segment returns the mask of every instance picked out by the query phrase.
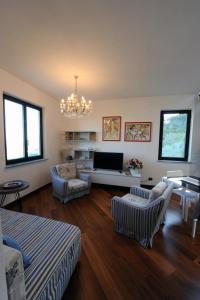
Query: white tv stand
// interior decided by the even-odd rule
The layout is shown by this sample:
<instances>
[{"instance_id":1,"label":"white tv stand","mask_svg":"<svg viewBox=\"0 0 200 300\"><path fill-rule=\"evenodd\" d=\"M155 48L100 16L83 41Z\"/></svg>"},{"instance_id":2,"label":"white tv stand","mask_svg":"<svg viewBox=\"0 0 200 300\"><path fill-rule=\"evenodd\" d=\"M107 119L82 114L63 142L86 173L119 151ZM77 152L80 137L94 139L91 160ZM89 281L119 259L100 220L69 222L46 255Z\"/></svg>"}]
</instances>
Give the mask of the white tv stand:
<instances>
[{"instance_id":1,"label":"white tv stand","mask_svg":"<svg viewBox=\"0 0 200 300\"><path fill-rule=\"evenodd\" d=\"M141 180L141 174L138 174L134 176L127 174L124 172L120 173L119 171L109 170L98 169L94 170L90 169L83 169L79 171L82 172L91 174L93 184L94 183L110 185L114 185L118 186L129 187L133 185L140 186Z\"/></svg>"}]
</instances>

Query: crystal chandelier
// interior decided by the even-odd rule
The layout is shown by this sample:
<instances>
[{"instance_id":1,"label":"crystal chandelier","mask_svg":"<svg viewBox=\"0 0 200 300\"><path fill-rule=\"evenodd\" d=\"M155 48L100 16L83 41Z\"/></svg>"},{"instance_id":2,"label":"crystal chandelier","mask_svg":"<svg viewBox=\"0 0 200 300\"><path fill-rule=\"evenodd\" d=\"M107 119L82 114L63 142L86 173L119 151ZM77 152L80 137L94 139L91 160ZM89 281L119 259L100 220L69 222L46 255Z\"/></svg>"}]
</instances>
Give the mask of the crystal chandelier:
<instances>
[{"instance_id":1,"label":"crystal chandelier","mask_svg":"<svg viewBox=\"0 0 200 300\"><path fill-rule=\"evenodd\" d=\"M77 85L78 75L74 76L75 82L75 91L66 99L61 99L60 104L60 110L63 115L70 118L82 117L88 115L92 112L92 102L91 100L87 101L84 97L79 98L77 91Z\"/></svg>"}]
</instances>

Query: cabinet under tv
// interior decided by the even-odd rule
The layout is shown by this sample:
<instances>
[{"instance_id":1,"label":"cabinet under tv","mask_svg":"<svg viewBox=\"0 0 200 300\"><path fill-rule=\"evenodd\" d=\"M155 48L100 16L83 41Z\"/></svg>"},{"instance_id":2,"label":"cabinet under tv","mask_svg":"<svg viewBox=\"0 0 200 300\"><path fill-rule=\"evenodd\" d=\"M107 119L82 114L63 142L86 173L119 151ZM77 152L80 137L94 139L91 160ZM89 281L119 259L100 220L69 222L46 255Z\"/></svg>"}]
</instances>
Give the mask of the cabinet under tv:
<instances>
[{"instance_id":1,"label":"cabinet under tv","mask_svg":"<svg viewBox=\"0 0 200 300\"><path fill-rule=\"evenodd\" d=\"M84 169L80 171L84 172L89 173L91 174L92 182L94 183L112 185L118 186L129 187L133 185L140 186L141 180L141 175L137 174L133 176L123 171L123 153L107 152L94 152L93 169Z\"/></svg>"},{"instance_id":2,"label":"cabinet under tv","mask_svg":"<svg viewBox=\"0 0 200 300\"><path fill-rule=\"evenodd\" d=\"M134 185L136 186L140 186L141 182L141 175L139 174L137 174L133 176L125 173L126 172L121 172L109 170L99 170L101 169L94 170L86 169L82 169L81 172L87 173L91 174L92 183L104 184L109 185L119 186L126 187L130 187Z\"/></svg>"}]
</instances>

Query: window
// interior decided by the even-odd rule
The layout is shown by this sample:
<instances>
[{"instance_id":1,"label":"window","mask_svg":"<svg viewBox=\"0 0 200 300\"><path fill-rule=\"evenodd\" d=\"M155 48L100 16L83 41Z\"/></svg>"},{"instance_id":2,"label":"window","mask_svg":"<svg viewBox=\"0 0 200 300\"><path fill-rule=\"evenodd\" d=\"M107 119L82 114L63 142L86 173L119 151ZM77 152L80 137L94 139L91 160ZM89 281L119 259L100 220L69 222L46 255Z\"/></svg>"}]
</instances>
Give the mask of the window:
<instances>
[{"instance_id":1,"label":"window","mask_svg":"<svg viewBox=\"0 0 200 300\"><path fill-rule=\"evenodd\" d=\"M188 161L189 141L190 132L191 110L170 110L168 111L161 111L160 122L160 130L159 151L159 155L158 159L161 160Z\"/></svg>"},{"instance_id":2,"label":"window","mask_svg":"<svg viewBox=\"0 0 200 300\"><path fill-rule=\"evenodd\" d=\"M43 145L42 112L42 108L36 106L13 97L5 94L3 94L4 106L4 123L5 141L5 145L6 165L10 165L34 160L43 158Z\"/></svg>"}]
</instances>

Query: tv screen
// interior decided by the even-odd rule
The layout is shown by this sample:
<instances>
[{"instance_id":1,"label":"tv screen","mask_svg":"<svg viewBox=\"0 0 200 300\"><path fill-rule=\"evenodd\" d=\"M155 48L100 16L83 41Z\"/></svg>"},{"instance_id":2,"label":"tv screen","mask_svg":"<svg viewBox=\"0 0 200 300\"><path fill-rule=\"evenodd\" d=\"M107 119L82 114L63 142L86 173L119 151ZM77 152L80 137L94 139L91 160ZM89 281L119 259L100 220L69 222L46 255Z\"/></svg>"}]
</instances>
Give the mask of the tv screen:
<instances>
[{"instance_id":1,"label":"tv screen","mask_svg":"<svg viewBox=\"0 0 200 300\"><path fill-rule=\"evenodd\" d=\"M123 153L102 152L94 152L94 162L93 167L96 169L103 169L116 170L120 171L123 170Z\"/></svg>"}]
</instances>

